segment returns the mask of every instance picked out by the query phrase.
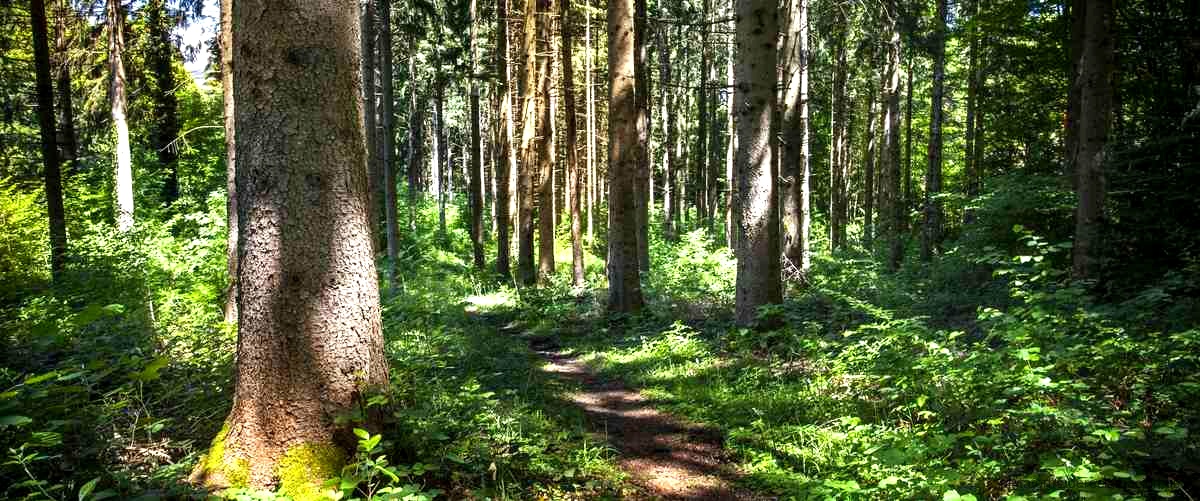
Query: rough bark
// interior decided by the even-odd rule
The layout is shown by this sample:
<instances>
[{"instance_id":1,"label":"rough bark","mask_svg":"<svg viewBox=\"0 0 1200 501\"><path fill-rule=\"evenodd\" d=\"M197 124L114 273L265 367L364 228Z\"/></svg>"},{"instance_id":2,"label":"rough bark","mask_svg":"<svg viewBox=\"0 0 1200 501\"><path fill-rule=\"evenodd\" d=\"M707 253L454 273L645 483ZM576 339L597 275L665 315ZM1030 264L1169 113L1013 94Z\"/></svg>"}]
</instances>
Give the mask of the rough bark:
<instances>
[{"instance_id":1,"label":"rough bark","mask_svg":"<svg viewBox=\"0 0 1200 501\"><path fill-rule=\"evenodd\" d=\"M889 246L888 269L892 271L898 270L903 257L903 246L901 226L904 215L904 204L900 190L901 186L899 130L899 117L900 35L897 22L897 0L885 0L885 33L889 41L886 47L884 107L884 141L881 166L884 183L880 188L885 195L882 199L880 208L886 222L883 233L887 236Z\"/></svg>"},{"instance_id":2,"label":"rough bark","mask_svg":"<svg viewBox=\"0 0 1200 501\"><path fill-rule=\"evenodd\" d=\"M376 0L380 27L379 32L380 38L379 51L381 83L380 111L381 121L381 150L380 161L382 165L386 249L388 260L387 278L389 286L389 295L394 295L396 290L396 261L398 257L398 230L396 190L397 183L396 166L394 91L393 87L394 71L392 56L391 12L392 0Z\"/></svg>"},{"instance_id":3,"label":"rough bark","mask_svg":"<svg viewBox=\"0 0 1200 501\"><path fill-rule=\"evenodd\" d=\"M470 201L470 235L472 242L473 263L476 269L483 270L485 266L484 247L483 204L483 180L481 174L481 157L482 153L481 144L479 86L473 75L470 86L470 116L471 122L469 183ZM476 8L476 0L471 0L470 5L471 24L470 35L470 56L472 73L476 73L477 55L478 18Z\"/></svg>"},{"instance_id":4,"label":"rough bark","mask_svg":"<svg viewBox=\"0 0 1200 501\"><path fill-rule=\"evenodd\" d=\"M925 180L924 218L920 254L921 261L930 261L934 253L940 253L943 215L940 197L942 186L942 152L943 148L942 133L944 85L945 73L945 41L947 0L936 0L936 18L934 22L933 57L934 58L930 122L930 134L927 153L928 163Z\"/></svg>"},{"instance_id":5,"label":"rough bark","mask_svg":"<svg viewBox=\"0 0 1200 501\"><path fill-rule=\"evenodd\" d=\"M73 9L64 1L60 1L56 16L55 37L55 54L57 60L53 62L57 67L57 79L55 91L57 95L56 109L61 115L61 119L57 123L57 141L60 157L60 162L68 164L76 160L78 148L74 123L74 108L72 100L71 73L71 64L69 60L69 43L66 31L66 25L69 19L73 18Z\"/></svg>"},{"instance_id":6,"label":"rough bark","mask_svg":"<svg viewBox=\"0 0 1200 501\"><path fill-rule=\"evenodd\" d=\"M524 0L524 77L522 81L522 116L521 159L518 169L518 264L517 279L520 284L531 285L535 283L537 278L534 261L534 198L533 173L537 160L537 134L539 74L537 51L538 20L536 0Z\"/></svg>"},{"instance_id":7,"label":"rough bark","mask_svg":"<svg viewBox=\"0 0 1200 501\"><path fill-rule=\"evenodd\" d=\"M124 46L124 15L119 0L109 0L106 11L107 17L109 73L110 82L109 93L114 131L116 139L115 150L116 157L115 176L116 218L118 229L123 232L132 229L134 222L134 201L129 132L126 117L126 76L123 62Z\"/></svg>"},{"instance_id":8,"label":"rough bark","mask_svg":"<svg viewBox=\"0 0 1200 501\"><path fill-rule=\"evenodd\" d=\"M580 209L580 194L582 187L581 176L579 170L578 151L575 145L577 141L577 120L572 52L573 48L572 37L572 29L569 16L570 12L570 0L561 0L560 6L561 28L562 72L563 80L562 84L565 109L565 135L567 171L567 189L569 197L570 229L572 248L572 278L574 287L584 287L584 262L582 238L582 225Z\"/></svg>"},{"instance_id":9,"label":"rough bark","mask_svg":"<svg viewBox=\"0 0 1200 501\"><path fill-rule=\"evenodd\" d=\"M51 270L53 280L60 280L64 269L67 245L60 164L56 139L54 100L54 92L52 87L46 10L43 0L31 0L30 5L31 28L34 47L34 58L39 127L50 240Z\"/></svg>"},{"instance_id":10,"label":"rough bark","mask_svg":"<svg viewBox=\"0 0 1200 501\"><path fill-rule=\"evenodd\" d=\"M669 101L669 94L668 90L672 81L670 52L666 27L657 30L656 43L659 54L658 62L659 64L661 119L664 131L663 153L662 162L665 178L663 199L664 213L664 221L663 231L665 239L672 241L677 238L675 223L676 213L678 209L678 195L674 191L677 181L677 175L673 161L673 146L675 142L675 120L674 111Z\"/></svg>"},{"instance_id":11,"label":"rough bark","mask_svg":"<svg viewBox=\"0 0 1200 501\"><path fill-rule=\"evenodd\" d=\"M808 0L788 0L786 44L783 50L784 63L783 100L781 113L783 141L780 160L782 181L783 255L791 268L802 273L807 270L807 244L806 223L809 182L808 107Z\"/></svg>"},{"instance_id":12,"label":"rough bark","mask_svg":"<svg viewBox=\"0 0 1200 501\"><path fill-rule=\"evenodd\" d=\"M847 80L848 67L847 58L847 33L849 29L846 13L843 9L849 7L838 7L835 20L834 63L832 101L830 184L829 233L830 251L843 248L845 244L846 184L845 174L848 161L846 157L848 137L847 117L848 113Z\"/></svg>"},{"instance_id":13,"label":"rough bark","mask_svg":"<svg viewBox=\"0 0 1200 501\"><path fill-rule=\"evenodd\" d=\"M507 0L496 0L496 46L495 61L497 78L496 91L499 101L499 117L501 130L497 132L497 146L498 152L494 169L495 173L497 189L495 200L496 207L497 245L496 271L506 281L510 276L510 198L512 194L508 181L509 171L512 167L511 158L512 112L509 90L508 67L508 41Z\"/></svg>"},{"instance_id":14,"label":"rough bark","mask_svg":"<svg viewBox=\"0 0 1200 501\"><path fill-rule=\"evenodd\" d=\"M589 243L594 242L594 209L596 198L596 187L598 179L596 173L596 149L595 102L593 77L594 73L591 20L591 0L585 0L585 82L587 146L587 239Z\"/></svg>"},{"instance_id":15,"label":"rough bark","mask_svg":"<svg viewBox=\"0 0 1200 501\"><path fill-rule=\"evenodd\" d=\"M776 138L771 134L774 103L776 99L776 39L778 31L778 4L773 0L741 0L737 6L736 38L738 50L735 74L738 96L736 103L738 115L738 148L736 162L741 218L738 253L735 306L736 323L745 326L757 323L759 306L782 302L779 222L776 179L773 160Z\"/></svg>"},{"instance_id":16,"label":"rough bark","mask_svg":"<svg viewBox=\"0 0 1200 501\"><path fill-rule=\"evenodd\" d=\"M227 230L226 252L228 281L224 311L224 321L231 324L236 323L238 312L238 223L236 169L235 114L233 38L233 0L222 0L220 7L221 11L220 30L222 86L223 107L224 143L226 148Z\"/></svg>"},{"instance_id":17,"label":"rough bark","mask_svg":"<svg viewBox=\"0 0 1200 501\"><path fill-rule=\"evenodd\" d=\"M650 77L648 65L647 16L647 0L635 0L635 86L637 113L636 121L637 125L637 170L635 176L635 211L638 270L648 273L650 264L648 243L650 172L650 132L651 128L650 87Z\"/></svg>"},{"instance_id":18,"label":"rough bark","mask_svg":"<svg viewBox=\"0 0 1200 501\"><path fill-rule=\"evenodd\" d=\"M634 20L635 0L610 0L607 13L609 96L608 158L609 212L608 220L609 242L607 267L609 286L608 311L626 313L639 311L643 305L638 266L636 224L634 217L636 191L635 178L638 167L638 150L637 105L635 75L636 46Z\"/></svg>"},{"instance_id":19,"label":"rough bark","mask_svg":"<svg viewBox=\"0 0 1200 501\"><path fill-rule=\"evenodd\" d=\"M1087 1L1085 24L1076 80L1079 102L1075 149L1072 160L1076 177L1077 202L1072 274L1075 279L1088 280L1099 278L1102 231L1106 193L1106 178L1104 170L1107 153L1106 149L1112 121L1114 89L1113 81L1115 37L1113 31L1115 8L1113 0Z\"/></svg>"},{"instance_id":20,"label":"rough bark","mask_svg":"<svg viewBox=\"0 0 1200 501\"><path fill-rule=\"evenodd\" d=\"M538 275L539 281L548 281L555 271L554 247L555 234L554 186L553 179L555 161L552 98L551 93L552 77L551 72L553 53L550 41L551 33L549 15L556 0L550 0L548 7L540 1L538 7L538 20L537 39L539 59L537 113L537 171Z\"/></svg>"},{"instance_id":21,"label":"rough bark","mask_svg":"<svg viewBox=\"0 0 1200 501\"><path fill-rule=\"evenodd\" d=\"M239 224L239 316L234 405L208 456L197 468L195 479L215 488L239 482L253 488L269 488L280 482L280 469L286 470L281 492L300 499L316 495L325 477L336 475L356 443L349 426L334 421L362 404L364 389L382 386L388 382L380 325L379 297L368 218L366 157L360 87L358 12L326 0L308 0L263 17L269 1L238 0L233 7L234 52L238 57L234 69L238 166L236 174Z\"/></svg>"},{"instance_id":22,"label":"rough bark","mask_svg":"<svg viewBox=\"0 0 1200 501\"><path fill-rule=\"evenodd\" d=\"M367 168L369 211L369 219L373 246L378 249L380 221L380 216L383 212L382 207L384 203L382 175L378 152L379 152L378 137L376 133L377 121L377 99L374 83L374 77L376 70L376 29L375 18L376 0L365 0L361 10L361 65L363 110L367 152Z\"/></svg>"}]
</instances>

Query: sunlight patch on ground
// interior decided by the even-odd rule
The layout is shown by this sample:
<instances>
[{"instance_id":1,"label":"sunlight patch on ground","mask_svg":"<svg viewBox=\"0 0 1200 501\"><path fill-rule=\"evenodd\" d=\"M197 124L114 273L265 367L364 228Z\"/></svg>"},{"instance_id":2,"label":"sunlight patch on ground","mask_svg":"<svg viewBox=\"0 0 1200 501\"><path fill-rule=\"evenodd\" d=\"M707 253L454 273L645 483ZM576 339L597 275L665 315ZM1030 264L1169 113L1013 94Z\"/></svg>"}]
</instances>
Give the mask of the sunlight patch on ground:
<instances>
[{"instance_id":1,"label":"sunlight patch on ground","mask_svg":"<svg viewBox=\"0 0 1200 501\"><path fill-rule=\"evenodd\" d=\"M473 295L467 297L465 310L471 313L486 312L501 307L514 305L515 296L510 290L503 290L485 294Z\"/></svg>"}]
</instances>

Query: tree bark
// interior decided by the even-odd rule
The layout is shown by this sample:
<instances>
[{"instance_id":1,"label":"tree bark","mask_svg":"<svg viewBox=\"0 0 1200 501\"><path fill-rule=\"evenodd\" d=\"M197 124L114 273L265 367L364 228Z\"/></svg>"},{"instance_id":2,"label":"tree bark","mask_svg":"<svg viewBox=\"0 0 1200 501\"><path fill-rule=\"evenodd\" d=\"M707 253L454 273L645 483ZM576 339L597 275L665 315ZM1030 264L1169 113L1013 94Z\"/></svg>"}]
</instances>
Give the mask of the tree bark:
<instances>
[{"instance_id":1,"label":"tree bark","mask_svg":"<svg viewBox=\"0 0 1200 501\"><path fill-rule=\"evenodd\" d=\"M470 102L471 125L469 182L470 186L471 232L473 259L473 263L476 269L481 270L485 269L484 244L483 208L483 180L481 174L481 143L479 89L478 84L473 75L476 71L477 61L477 45L478 15L476 9L476 0L471 0L469 5L471 18L470 41L470 61L471 67Z\"/></svg>"},{"instance_id":2,"label":"tree bark","mask_svg":"<svg viewBox=\"0 0 1200 501\"><path fill-rule=\"evenodd\" d=\"M835 22L834 66L832 104L830 184L829 239L831 251L843 248L845 244L846 184L845 174L848 163L847 154L848 133L847 120L848 109L847 100L848 74L847 51L847 35L849 28L845 7L837 7Z\"/></svg>"},{"instance_id":3,"label":"tree bark","mask_svg":"<svg viewBox=\"0 0 1200 501\"><path fill-rule=\"evenodd\" d=\"M902 175L903 181L902 209L900 223L900 232L908 233L909 218L913 198L912 179L912 164L913 158L912 147L913 137L912 118L914 113L913 108L913 85L914 73L913 56L910 50L907 68L906 109L904 113L905 129L905 167Z\"/></svg>"},{"instance_id":4,"label":"tree bark","mask_svg":"<svg viewBox=\"0 0 1200 501\"><path fill-rule=\"evenodd\" d=\"M608 31L609 119L608 162L609 205L608 230L609 234L608 265L609 292L608 311L626 313L639 311L643 305L638 266L637 229L633 214L637 187L634 179L638 168L638 146L639 134L637 120L638 113L635 74L637 44L635 37L635 0L610 0L607 13Z\"/></svg>"},{"instance_id":5,"label":"tree bark","mask_svg":"<svg viewBox=\"0 0 1200 501\"><path fill-rule=\"evenodd\" d=\"M229 324L236 324L238 317L238 278L239 274L238 231L238 212L236 174L235 108L233 50L234 45L233 28L233 0L222 0L220 4L221 13L220 26L221 62L223 109L224 141L226 149L227 225L226 251L228 282L224 312L224 321Z\"/></svg>"},{"instance_id":6,"label":"tree bark","mask_svg":"<svg viewBox=\"0 0 1200 501\"><path fill-rule=\"evenodd\" d=\"M807 216L809 195L808 94L808 0L789 0L786 42L783 53L785 58L785 80L783 84L784 94L782 115L783 125L783 141L780 164L782 168L783 194L782 198L783 236L783 255L791 268L802 273L807 271Z\"/></svg>"},{"instance_id":7,"label":"tree bark","mask_svg":"<svg viewBox=\"0 0 1200 501\"><path fill-rule=\"evenodd\" d=\"M637 113L637 164L635 192L635 214L638 270L648 273L650 264L648 243L650 172L650 134L651 126L650 89L648 61L647 20L647 0L635 0L635 86Z\"/></svg>"},{"instance_id":8,"label":"tree bark","mask_svg":"<svg viewBox=\"0 0 1200 501\"><path fill-rule=\"evenodd\" d=\"M234 69L238 166L236 174L239 224L239 316L234 405L210 453L223 453L198 465L195 479L216 488L244 481L250 488L269 488L278 483L281 465L301 480L281 485L282 492L296 499L317 495L325 478L336 474L354 447L350 427L334 420L363 404L365 390L389 383L380 325L379 297L368 217L366 157L362 112L358 12L324 0L307 0L266 17L260 14L270 7L262 0L237 0L233 8L234 51L238 56Z\"/></svg>"},{"instance_id":9,"label":"tree bark","mask_svg":"<svg viewBox=\"0 0 1200 501\"><path fill-rule=\"evenodd\" d=\"M365 0L361 10L361 67L363 109L367 151L367 165L369 217L373 248L379 249L380 217L383 212L384 198L381 166L380 166L378 137L376 133L377 121L377 98L374 84L376 69L376 29L375 18L376 0Z\"/></svg>"},{"instance_id":10,"label":"tree bark","mask_svg":"<svg viewBox=\"0 0 1200 501\"><path fill-rule=\"evenodd\" d=\"M739 218L740 213L735 166L735 160L737 148L736 113L737 91L734 73L734 49L737 44L729 44L727 49L726 84L730 91L730 106L728 106L726 120L727 124L726 165L726 178L728 182L728 190L726 204L726 245L728 249L733 250L737 249L737 238L740 226ZM734 18L735 0L730 0L729 31L733 33L735 29Z\"/></svg>"},{"instance_id":11,"label":"tree bark","mask_svg":"<svg viewBox=\"0 0 1200 501\"><path fill-rule=\"evenodd\" d=\"M107 20L109 59L111 113L116 141L115 149L116 157L115 182L116 207L117 211L116 218L118 229L123 232L131 230L134 223L134 201L129 132L126 117L126 97L125 93L126 77L123 63L124 45L124 14L118 0L109 0L107 7Z\"/></svg>"},{"instance_id":12,"label":"tree bark","mask_svg":"<svg viewBox=\"0 0 1200 501\"><path fill-rule=\"evenodd\" d=\"M74 162L77 157L77 142L74 124L74 109L72 100L71 73L71 67L66 29L66 23L73 18L73 10L67 2L61 0L57 11L55 33L55 46L57 71L57 109L61 114L61 119L57 125L57 140L60 156L60 162Z\"/></svg>"},{"instance_id":13,"label":"tree bark","mask_svg":"<svg viewBox=\"0 0 1200 501\"><path fill-rule=\"evenodd\" d=\"M408 73L414 82L410 85L409 102L408 147L407 156L408 212L409 231L415 233L417 222L417 206L419 202L419 193L421 189L421 176L423 161L422 157L424 140L422 136L423 126L423 115L424 109L419 103L416 81L415 50L415 39L410 47L410 54L408 62Z\"/></svg>"},{"instance_id":14,"label":"tree bark","mask_svg":"<svg viewBox=\"0 0 1200 501\"><path fill-rule=\"evenodd\" d=\"M596 187L598 179L596 172L597 162L595 112L594 106L595 101L593 77L594 73L591 20L591 0L585 0L585 96L587 102L585 107L586 119L587 141L587 239L588 243L594 242L594 209L596 198Z\"/></svg>"},{"instance_id":15,"label":"tree bark","mask_svg":"<svg viewBox=\"0 0 1200 501\"><path fill-rule=\"evenodd\" d=\"M1077 203L1072 274L1075 279L1090 280L1099 278L1106 191L1106 178L1104 170L1107 153L1106 149L1112 121L1114 87L1113 82L1115 37L1113 31L1115 8L1113 0L1086 1L1085 24L1076 80L1079 103L1075 149L1072 160L1076 177Z\"/></svg>"},{"instance_id":16,"label":"tree bark","mask_svg":"<svg viewBox=\"0 0 1200 501\"><path fill-rule=\"evenodd\" d=\"M936 0L936 18L934 24L933 57L934 58L930 122L930 134L927 153L928 163L925 180L924 218L920 255L922 261L930 261L934 253L941 253L942 217L942 205L939 198L942 187L942 142L943 101L945 70L945 41L947 0Z\"/></svg>"},{"instance_id":17,"label":"tree bark","mask_svg":"<svg viewBox=\"0 0 1200 501\"><path fill-rule=\"evenodd\" d=\"M46 10L43 0L30 0L30 14L33 43L38 110L37 114L39 126L50 239L51 268L52 280L57 281L61 280L65 264L67 245L60 164L56 139L54 100L54 92L52 87Z\"/></svg>"},{"instance_id":18,"label":"tree bark","mask_svg":"<svg viewBox=\"0 0 1200 501\"><path fill-rule=\"evenodd\" d=\"M881 211L886 217L885 234L888 239L890 250L887 264L890 271L898 270L903 257L903 246L901 226L904 215L904 203L902 199L900 179L899 109L900 37L897 21L897 0L885 0L885 33L888 37L885 68L885 87L884 98L885 114L883 122L884 130L883 161L881 166L884 176L884 185L880 189L886 194L881 201Z\"/></svg>"},{"instance_id":19,"label":"tree bark","mask_svg":"<svg viewBox=\"0 0 1200 501\"><path fill-rule=\"evenodd\" d=\"M381 134L382 150L380 160L382 164L384 203L385 238L388 261L387 278L389 286L389 295L394 296L396 291L396 261L398 257L398 230L396 190L397 183L396 166L394 91L393 87L394 71L392 56L391 12L392 0L376 0L380 25L380 42L379 46L381 83Z\"/></svg>"},{"instance_id":20,"label":"tree bark","mask_svg":"<svg viewBox=\"0 0 1200 501\"><path fill-rule=\"evenodd\" d=\"M664 129L663 156L662 161L665 179L663 200L664 212L663 222L664 222L663 232L666 240L673 241L677 238L676 232L675 221L679 201L678 196L674 191L677 181L677 176L673 162L672 152L675 141L675 120L674 111L669 102L669 89L672 81L670 52L668 42L667 28L663 27L657 31L656 39L659 58L661 121Z\"/></svg>"},{"instance_id":21,"label":"tree bark","mask_svg":"<svg viewBox=\"0 0 1200 501\"><path fill-rule=\"evenodd\" d=\"M572 278L574 287L581 287L585 285L583 248L582 243L582 225L580 209L580 194L582 187L581 176L579 170L577 149L575 145L577 141L577 123L572 52L573 48L570 18L570 0L561 0L560 8L561 28L561 43L563 71L563 88L565 108L565 134L567 173L567 189L569 197L570 227L572 246Z\"/></svg>"},{"instance_id":22,"label":"tree bark","mask_svg":"<svg viewBox=\"0 0 1200 501\"><path fill-rule=\"evenodd\" d=\"M538 91L540 87L537 51L538 20L536 0L525 0L524 9L524 77L522 83L523 89L521 155L518 174L518 202L519 206L518 223L518 264L517 279L521 285L533 285L537 277L534 262L534 200L533 171L537 162L537 147Z\"/></svg>"},{"instance_id":23,"label":"tree bark","mask_svg":"<svg viewBox=\"0 0 1200 501\"><path fill-rule=\"evenodd\" d=\"M439 77L436 81L434 93L433 135L431 173L432 190L435 195L438 213L438 238L444 241L447 237L445 217L445 211L447 195L446 170L449 165L447 140L444 129L444 121L445 117L443 112L445 88Z\"/></svg>"},{"instance_id":24,"label":"tree bark","mask_svg":"<svg viewBox=\"0 0 1200 501\"><path fill-rule=\"evenodd\" d=\"M965 142L964 152L965 190L967 207L964 211L964 224L970 224L974 222L975 216L972 206L978 194L978 166L975 162L976 134L976 112L978 105L978 59L979 45L978 40L979 6L980 0L973 0L971 3L972 13L969 20L968 37L968 83L966 103Z\"/></svg>"},{"instance_id":25,"label":"tree bark","mask_svg":"<svg viewBox=\"0 0 1200 501\"><path fill-rule=\"evenodd\" d=\"M496 272L506 281L510 276L510 198L512 194L508 181L509 171L513 166L511 162L512 111L509 90L508 67L508 41L507 0L496 0L496 71L497 75L496 92L500 101L499 110L500 130L497 134L497 146L498 152L494 169L497 188L495 200L496 208L497 246Z\"/></svg>"},{"instance_id":26,"label":"tree bark","mask_svg":"<svg viewBox=\"0 0 1200 501\"><path fill-rule=\"evenodd\" d=\"M873 247L875 200L875 188L876 167L875 162L877 146L877 111L876 89L875 82L869 82L866 131L866 149L864 157L864 211L862 243L865 248L869 250Z\"/></svg>"},{"instance_id":27,"label":"tree bark","mask_svg":"<svg viewBox=\"0 0 1200 501\"><path fill-rule=\"evenodd\" d=\"M555 271L554 247L555 243L554 231L555 227L554 188L553 180L555 159L552 99L551 93L553 52L550 41L552 36L549 17L554 8L554 0L550 0L547 7L540 1L538 7L538 34L537 38L539 61L537 112L537 157L538 176L537 180L538 266L538 281L548 281Z\"/></svg>"},{"instance_id":28,"label":"tree bark","mask_svg":"<svg viewBox=\"0 0 1200 501\"><path fill-rule=\"evenodd\" d=\"M779 222L775 165L772 158L776 148L771 122L776 95L776 51L778 27L778 4L773 0L742 0L738 3L736 36L738 51L735 71L738 93L736 105L739 114L737 164L740 201L741 222L737 256L736 309L735 315L737 324L746 326L757 323L759 306L780 303L782 299Z\"/></svg>"}]
</instances>

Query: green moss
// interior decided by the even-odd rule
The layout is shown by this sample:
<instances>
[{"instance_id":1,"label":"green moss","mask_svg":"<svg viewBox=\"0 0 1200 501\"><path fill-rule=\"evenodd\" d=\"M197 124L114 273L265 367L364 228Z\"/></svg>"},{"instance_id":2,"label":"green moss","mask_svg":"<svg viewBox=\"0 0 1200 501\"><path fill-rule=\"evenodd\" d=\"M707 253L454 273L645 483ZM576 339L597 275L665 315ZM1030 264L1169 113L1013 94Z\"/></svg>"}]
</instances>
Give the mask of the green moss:
<instances>
[{"instance_id":1,"label":"green moss","mask_svg":"<svg viewBox=\"0 0 1200 501\"><path fill-rule=\"evenodd\" d=\"M226 422L211 443L208 454L202 456L199 465L201 477L205 483L215 483L234 488L247 487L249 482L249 462L244 458L232 459L226 457L226 441L229 431L229 423Z\"/></svg>"},{"instance_id":2,"label":"green moss","mask_svg":"<svg viewBox=\"0 0 1200 501\"><path fill-rule=\"evenodd\" d=\"M297 501L320 501L332 499L332 491L322 487L325 481L338 475L345 464L346 454L339 448L330 444L307 442L289 448L278 464L278 473L280 484L280 492Z\"/></svg>"}]
</instances>

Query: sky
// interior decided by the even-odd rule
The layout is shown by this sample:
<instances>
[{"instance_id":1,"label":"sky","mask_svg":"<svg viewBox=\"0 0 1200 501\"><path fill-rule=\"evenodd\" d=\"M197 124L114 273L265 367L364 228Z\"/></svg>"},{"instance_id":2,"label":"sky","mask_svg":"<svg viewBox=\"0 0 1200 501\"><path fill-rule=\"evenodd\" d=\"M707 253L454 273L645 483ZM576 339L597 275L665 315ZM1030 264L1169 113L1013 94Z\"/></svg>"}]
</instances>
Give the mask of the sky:
<instances>
[{"instance_id":1,"label":"sky","mask_svg":"<svg viewBox=\"0 0 1200 501\"><path fill-rule=\"evenodd\" d=\"M184 60L184 65L193 78L197 85L203 85L205 79L204 72L209 60L208 52L211 39L217 31L220 13L218 3L214 1L204 2L202 17L191 22L187 28L177 28L176 33L182 40L184 47L199 47L191 61Z\"/></svg>"}]
</instances>

